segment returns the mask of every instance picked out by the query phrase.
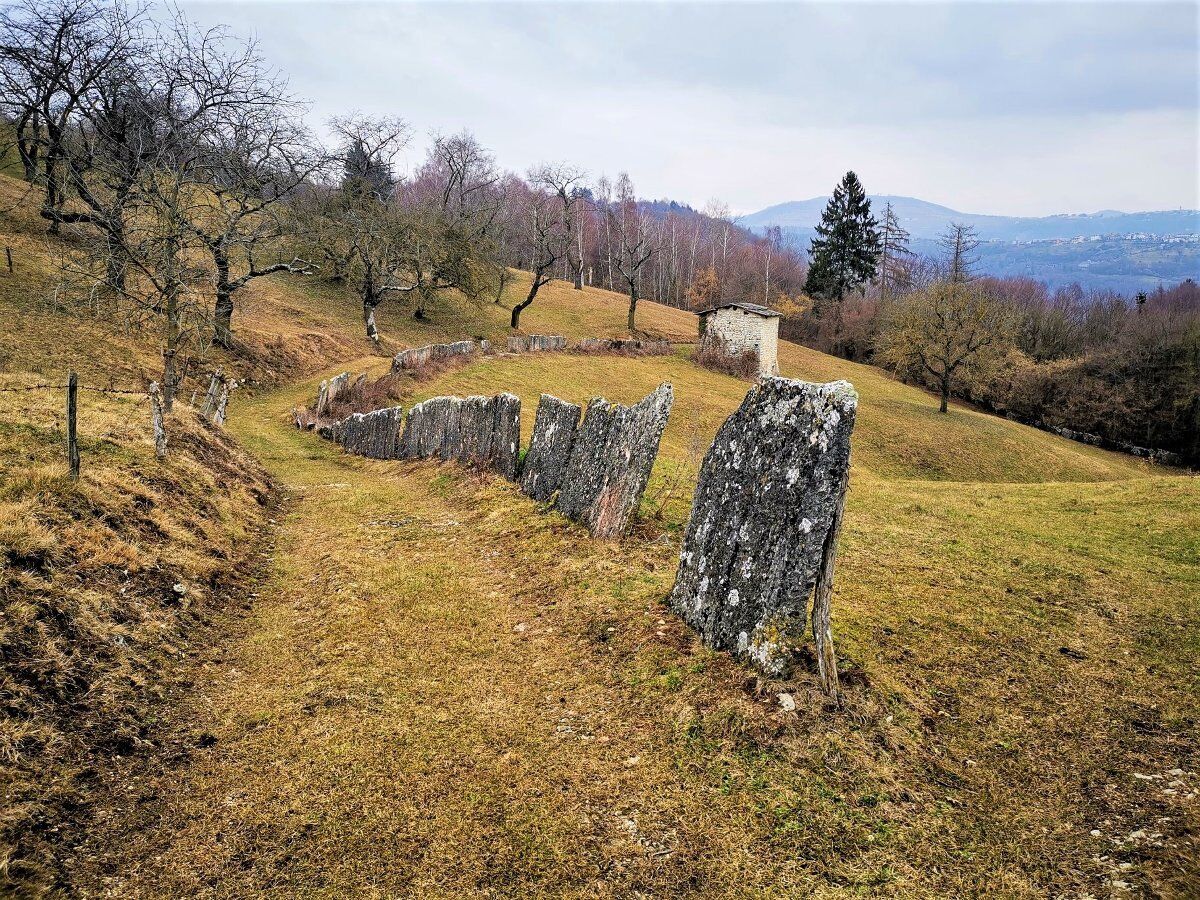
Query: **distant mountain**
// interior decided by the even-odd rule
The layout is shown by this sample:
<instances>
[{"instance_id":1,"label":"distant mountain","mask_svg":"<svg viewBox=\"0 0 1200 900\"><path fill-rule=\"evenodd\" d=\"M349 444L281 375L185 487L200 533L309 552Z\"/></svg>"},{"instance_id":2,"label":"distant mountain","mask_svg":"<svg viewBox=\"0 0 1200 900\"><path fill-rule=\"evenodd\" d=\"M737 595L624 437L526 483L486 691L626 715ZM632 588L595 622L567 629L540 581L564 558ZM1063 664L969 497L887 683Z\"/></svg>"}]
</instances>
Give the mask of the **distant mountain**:
<instances>
[{"instance_id":1,"label":"distant mountain","mask_svg":"<svg viewBox=\"0 0 1200 900\"><path fill-rule=\"evenodd\" d=\"M872 208L878 212L890 201L903 227L909 230L913 238L936 239L951 221L973 225L983 241L1031 241L1114 235L1150 234L1159 236L1200 233L1200 210L1177 210L1127 213L1110 210L1086 214L1066 214L1043 217L1015 217L965 213L914 198L890 195L871 196ZM740 218L738 224L756 229L772 225L811 230L820 220L827 197L778 204Z\"/></svg>"},{"instance_id":2,"label":"distant mountain","mask_svg":"<svg viewBox=\"0 0 1200 900\"><path fill-rule=\"evenodd\" d=\"M938 237L952 221L974 225L981 240L979 272L1000 276L1021 275L1039 279L1054 287L1077 282L1086 288L1115 290L1126 295L1191 278L1200 280L1200 210L1182 210L1129 213L1107 210L1089 214L1070 214L1041 217L1011 217L965 213L910 197L880 195L870 197L877 217L890 200L902 226L912 234L911 250L922 255L939 256ZM822 197L779 204L738 219L738 224L758 233L770 225L780 225L788 245L806 251L827 199Z\"/></svg>"}]
</instances>

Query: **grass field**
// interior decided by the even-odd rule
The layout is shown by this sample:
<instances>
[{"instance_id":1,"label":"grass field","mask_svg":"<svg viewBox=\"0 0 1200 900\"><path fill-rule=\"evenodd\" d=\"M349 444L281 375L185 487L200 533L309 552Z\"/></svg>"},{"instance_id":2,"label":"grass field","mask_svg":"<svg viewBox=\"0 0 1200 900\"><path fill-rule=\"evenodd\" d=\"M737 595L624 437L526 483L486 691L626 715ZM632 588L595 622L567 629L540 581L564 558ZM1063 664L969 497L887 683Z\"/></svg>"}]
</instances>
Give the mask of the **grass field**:
<instances>
[{"instance_id":1,"label":"grass field","mask_svg":"<svg viewBox=\"0 0 1200 900\"><path fill-rule=\"evenodd\" d=\"M438 393L519 393L528 430L539 393L633 401L669 379L677 401L636 530L623 541L597 541L500 480L444 465L363 461L287 424L287 410L314 397L319 378L342 369L383 371L395 346L506 332L506 309L446 301L426 324L385 306L382 349L362 339L354 297L323 282L276 279L257 286L237 319L243 355L207 357L259 382L236 394L222 447L209 449L203 426L178 425L198 443L163 470L153 459L141 414L118 403L88 405L84 431L92 508L144 558L189 568L195 581L221 564L198 550L198 532L228 556L248 547L267 514L247 500L271 478L284 504L258 581L224 584L185 654L164 653L145 627L137 631L161 667L138 677L172 679L167 701L139 708L139 745L103 750L71 795L86 802L57 853L66 890L89 896L932 897L1198 896L1200 653L1200 491L1195 478L955 406L943 417L931 397L873 370L783 343L780 358L786 376L852 380L861 398L833 621L849 701L842 712L825 708L811 670L772 683L702 646L664 607L700 454L749 385L690 365L687 351L641 359L569 354L488 357L412 386L404 404ZM153 335L47 305L53 249L17 211L0 223L36 267L0 285L0 305L15 323L0 339L3 380L34 383L74 365L89 378L147 378L155 368ZM66 515L40 516L38 502L67 496L55 458L54 397L4 405L6 566L23 545L81 546L84 533ZM554 283L522 317L529 333L620 334L624 298ZM117 609L121 569L94 570L70 553L48 558L58 585L95 577L93 609ZM691 315L646 303L639 312L645 330L681 341L695 334ZM132 486L150 479L159 540L122 529L139 519ZM18 480L25 428L38 428L33 480ZM192 528L201 494L213 500L204 527ZM9 757L30 764L19 738L8 740Z\"/></svg>"}]
</instances>

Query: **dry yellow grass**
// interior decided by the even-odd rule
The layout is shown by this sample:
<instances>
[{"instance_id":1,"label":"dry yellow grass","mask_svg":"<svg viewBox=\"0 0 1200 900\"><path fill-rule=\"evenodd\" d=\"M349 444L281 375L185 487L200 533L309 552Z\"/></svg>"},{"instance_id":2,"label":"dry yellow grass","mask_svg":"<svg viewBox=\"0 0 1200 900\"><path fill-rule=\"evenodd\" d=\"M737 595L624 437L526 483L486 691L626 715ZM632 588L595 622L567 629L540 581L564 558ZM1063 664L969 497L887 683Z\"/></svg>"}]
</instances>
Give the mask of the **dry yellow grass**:
<instances>
[{"instance_id":1,"label":"dry yellow grass","mask_svg":"<svg viewBox=\"0 0 1200 900\"><path fill-rule=\"evenodd\" d=\"M79 422L82 471L77 483L66 478L63 390L0 391L0 683L0 779L4 800L0 823L0 891L36 891L54 883L67 867L62 850L75 836L95 772L113 758L147 746L147 734L159 716L172 659L188 654L201 636L200 625L244 573L247 559L257 537L269 486L265 472L224 435L198 423L186 409L169 418L171 453L166 461L155 460L145 399L81 392ZM39 385L43 379L6 373L5 384Z\"/></svg>"},{"instance_id":2,"label":"dry yellow grass","mask_svg":"<svg viewBox=\"0 0 1200 900\"><path fill-rule=\"evenodd\" d=\"M1200 500L1195 479L958 407L941 417L929 396L867 368L783 344L784 373L813 379L850 378L863 396L834 614L849 700L846 712L825 710L811 672L771 684L699 644L665 609L696 456L747 385L690 365L685 352L646 360L564 354L485 359L414 387L410 400L437 393L513 390L524 398L527 433L538 392L633 401L667 378L678 398L643 512L650 518L627 541L597 542L501 481L448 466L362 461L286 424L286 410L315 395L318 365L383 371L395 346L505 332L505 310L446 301L429 324L415 323L399 305L381 310L386 343L378 354L359 336L358 309L347 292L315 281L261 283L235 321L252 351L226 364L286 387L236 396L229 431L284 484L290 503L249 617L220 618L214 651L172 670L193 683L144 734L162 749L106 760L88 839L72 848L71 889L93 896L927 897L931 896L1066 897L1108 893L1115 879L1148 896L1197 896L1197 754L1200 555ZM612 335L623 330L624 298L554 283L522 317L527 332ZM3 338L9 372L58 372L67 362L50 313ZM62 539L63 523L36 520L29 498L16 498L0 520L0 534L23 554ZM147 339L75 318L105 368L126 357L153 366ZM683 341L695 335L690 314L645 303L639 313L645 330ZM143 436L136 452L112 462L114 485L154 469ZM93 543L113 566L142 547L100 535ZM168 522L169 545L187 549L185 528ZM231 484L208 485L215 504L229 503ZM9 408L5 428L37 414ZM796 697L797 713L779 708L780 691ZM88 431L112 427L109 410ZM191 500L170 512L185 521ZM17 302L0 284L0 304Z\"/></svg>"},{"instance_id":3,"label":"dry yellow grass","mask_svg":"<svg viewBox=\"0 0 1200 900\"><path fill-rule=\"evenodd\" d=\"M145 801L133 816L112 808L113 824L85 847L79 883L123 896L635 896L1077 896L1117 878L1165 896L1186 896L1195 889L1195 803L1167 793L1171 770L1196 771L1197 493L1194 480L958 410L931 439L948 449L924 475L903 461L910 431L865 446L857 458L840 567L835 625L851 694L846 713L824 711L811 673L770 685L699 645L661 604L672 580L681 503L622 543L597 542L501 482L447 466L363 461L285 425L283 412L315 391L315 381L239 405L232 430L289 485L293 500L276 561L250 624L181 715L185 735L209 731L217 741L176 768L132 767L117 783ZM674 358L630 360L562 354L488 360L445 375L419 392L515 390L632 400L669 375L679 395L655 482L687 459L691 420L706 435L746 386ZM862 435L889 426L871 414L872 387L901 409L925 396L855 369L864 390ZM784 714L775 696L787 690L801 710ZM1076 480L1043 483L1042 463ZM957 433L976 450L964 456L950 444ZM815 357L831 375L851 372ZM1008 440L989 443L993 426Z\"/></svg>"}]
</instances>

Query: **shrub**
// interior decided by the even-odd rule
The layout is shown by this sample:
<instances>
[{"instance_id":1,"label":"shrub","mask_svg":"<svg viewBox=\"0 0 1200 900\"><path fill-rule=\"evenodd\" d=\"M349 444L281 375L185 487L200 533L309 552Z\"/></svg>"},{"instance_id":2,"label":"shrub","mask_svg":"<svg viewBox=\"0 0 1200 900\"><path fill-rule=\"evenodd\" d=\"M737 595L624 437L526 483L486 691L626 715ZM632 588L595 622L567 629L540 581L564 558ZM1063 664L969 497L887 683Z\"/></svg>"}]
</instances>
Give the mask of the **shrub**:
<instances>
[{"instance_id":1,"label":"shrub","mask_svg":"<svg viewBox=\"0 0 1200 900\"><path fill-rule=\"evenodd\" d=\"M714 336L701 343L694 354L693 361L700 366L745 380L752 380L758 377L760 364L758 351L752 349L738 352L729 349L724 339Z\"/></svg>"}]
</instances>

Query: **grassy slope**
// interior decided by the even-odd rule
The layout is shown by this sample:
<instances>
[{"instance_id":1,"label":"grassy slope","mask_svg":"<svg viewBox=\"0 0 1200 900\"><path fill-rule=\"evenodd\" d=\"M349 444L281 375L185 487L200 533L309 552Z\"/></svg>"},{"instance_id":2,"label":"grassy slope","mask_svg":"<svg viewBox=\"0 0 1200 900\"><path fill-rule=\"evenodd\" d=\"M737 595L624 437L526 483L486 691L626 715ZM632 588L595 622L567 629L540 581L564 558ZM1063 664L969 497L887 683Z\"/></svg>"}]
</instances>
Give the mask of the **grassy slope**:
<instances>
[{"instance_id":1,"label":"grassy slope","mask_svg":"<svg viewBox=\"0 0 1200 900\"><path fill-rule=\"evenodd\" d=\"M851 707L846 715L823 715L810 678L747 690L744 670L700 648L663 608L696 454L747 386L672 357L637 360L561 355L486 360L417 388L418 393L517 390L530 418L537 392L633 400L669 377L678 399L645 512L666 503L662 518L625 543L594 543L502 484L437 467L351 460L283 424L285 409L313 394L315 381L237 401L231 428L295 493L268 586L222 664L198 674L199 691L171 718L181 739L208 730L217 744L129 769L76 873L80 886L118 876L117 893L334 894L371 884L378 895L459 893L617 895L853 893L1042 895L1096 885L1127 862L1132 884L1194 894L1195 805L1168 782L1132 777L1195 768L1198 496L1192 479L961 408L939 417L927 396L867 368L782 344L784 372L810 378L850 377L863 397L834 625L851 677ZM258 284L238 318L251 358L231 361L257 377L280 379L373 351L360 336L354 299L318 283L275 280ZM86 371L154 371L147 335L118 335L105 325L30 312L0 339L5 369L56 373L72 360ZM624 318L622 297L553 284L523 317L527 332L616 335ZM384 307L385 350L441 339L504 335L506 311L446 302L427 325ZM695 327L690 315L647 303L639 313L649 331L687 340ZM801 714L780 713L773 694L794 690ZM21 293L0 275L0 301L8 314Z\"/></svg>"},{"instance_id":2,"label":"grassy slope","mask_svg":"<svg viewBox=\"0 0 1200 900\"><path fill-rule=\"evenodd\" d=\"M286 428L285 411L314 392L313 382L239 405L232 429L296 494L279 554L251 627L181 718L216 735L217 743L181 769L131 771L121 784L146 802L85 848L84 886L106 877L121 896L175 895L212 885L218 895L368 895L649 896L1076 895L1114 877L1181 897L1194 889L1195 812L1165 772L1196 769L1197 503L1194 481L1138 466L1126 480L1045 483L941 482L878 475L866 460L855 475L841 559L835 625L850 683L847 713L824 712L810 672L786 683L758 684L725 656L706 652L660 604L673 577L680 506L624 543L594 542L498 480L427 464L378 463L344 456L318 438ZM551 356L480 363L421 389L484 388L533 366L542 386L568 396L604 364L611 384L655 383L665 367L675 372L681 410L704 407L706 393L744 389L721 376L678 370L679 360ZM659 476L687 455L677 430L665 444ZM781 713L775 698L784 689L797 696L799 713Z\"/></svg>"},{"instance_id":3,"label":"grassy slope","mask_svg":"<svg viewBox=\"0 0 1200 900\"><path fill-rule=\"evenodd\" d=\"M77 813L90 794L96 773L114 756L144 747L170 685L171 662L195 651L201 625L246 576L245 567L256 543L269 493L268 475L229 438L183 411L170 419L171 453L164 463L155 459L144 400L80 392L81 474L76 483L66 477L61 391L0 392L0 780L5 798L0 823L0 895L20 885L30 890L53 882L70 864L61 857L63 838L81 825ZM39 379L5 373L4 384L38 384Z\"/></svg>"}]
</instances>

